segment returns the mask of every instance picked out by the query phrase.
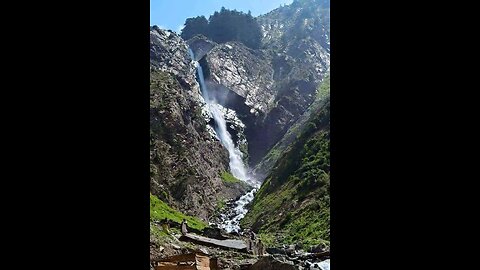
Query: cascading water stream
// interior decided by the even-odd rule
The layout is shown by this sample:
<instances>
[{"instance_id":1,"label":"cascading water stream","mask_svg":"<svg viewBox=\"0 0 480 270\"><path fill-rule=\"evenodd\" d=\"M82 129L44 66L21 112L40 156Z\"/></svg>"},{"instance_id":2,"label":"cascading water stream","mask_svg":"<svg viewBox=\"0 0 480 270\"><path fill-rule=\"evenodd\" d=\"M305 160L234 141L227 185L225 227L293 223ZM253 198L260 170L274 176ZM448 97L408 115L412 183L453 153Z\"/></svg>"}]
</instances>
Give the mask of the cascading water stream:
<instances>
[{"instance_id":1,"label":"cascading water stream","mask_svg":"<svg viewBox=\"0 0 480 270\"><path fill-rule=\"evenodd\" d=\"M189 50L190 56L194 61L197 71L198 77L200 84L202 95L207 105L208 109L211 113L213 117L215 124L215 130L221 142L228 151L229 155L230 162L229 163L232 175L239 179L250 183L251 181L247 175L247 170L243 162L243 155L241 151L236 147L226 126L226 122L223 113L219 110L219 106L215 100L210 100L208 89L205 83L203 74L203 70L200 64L195 60L193 52L190 48Z\"/></svg>"},{"instance_id":2,"label":"cascading water stream","mask_svg":"<svg viewBox=\"0 0 480 270\"><path fill-rule=\"evenodd\" d=\"M243 155L241 151L237 148L236 148L226 127L226 122L223 115L217 106L214 106L217 104L211 104L210 109L217 127L216 131L220 138L223 144L227 149L229 153L229 157L230 161L229 163L232 175L239 179L244 181L251 182L247 175L247 171L243 162Z\"/></svg>"},{"instance_id":3,"label":"cascading water stream","mask_svg":"<svg viewBox=\"0 0 480 270\"><path fill-rule=\"evenodd\" d=\"M243 195L239 200L235 202L236 206L233 208L234 214L232 218L227 218L227 215L222 215L222 223L218 225L228 232L239 231L239 223L246 213L247 212L246 205L253 200L254 194L259 187L259 183L248 175L246 166L243 162L243 154L235 145L227 128L225 118L216 100L210 100L208 89L205 83L202 66L195 59L193 51L189 48L189 54L196 67L202 95L206 103L208 109L212 115L215 123L215 130L223 146L228 150L229 156L229 164L232 175L254 187L254 189Z\"/></svg>"}]
</instances>

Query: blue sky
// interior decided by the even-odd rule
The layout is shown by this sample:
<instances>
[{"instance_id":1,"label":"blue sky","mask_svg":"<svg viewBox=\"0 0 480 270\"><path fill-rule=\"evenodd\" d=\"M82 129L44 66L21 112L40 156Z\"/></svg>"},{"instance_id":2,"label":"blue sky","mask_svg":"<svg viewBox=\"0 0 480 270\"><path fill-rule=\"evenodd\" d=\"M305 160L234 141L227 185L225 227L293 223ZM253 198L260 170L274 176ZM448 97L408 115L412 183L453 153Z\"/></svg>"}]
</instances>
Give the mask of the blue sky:
<instances>
[{"instance_id":1,"label":"blue sky","mask_svg":"<svg viewBox=\"0 0 480 270\"><path fill-rule=\"evenodd\" d=\"M228 9L235 9L239 11L248 12L249 9L254 17L256 16L267 13L283 4L290 4L294 0L150 0L150 25L157 25L162 28L178 31L182 28L186 18L203 15L207 18L216 11L220 10L222 6Z\"/></svg>"}]
</instances>

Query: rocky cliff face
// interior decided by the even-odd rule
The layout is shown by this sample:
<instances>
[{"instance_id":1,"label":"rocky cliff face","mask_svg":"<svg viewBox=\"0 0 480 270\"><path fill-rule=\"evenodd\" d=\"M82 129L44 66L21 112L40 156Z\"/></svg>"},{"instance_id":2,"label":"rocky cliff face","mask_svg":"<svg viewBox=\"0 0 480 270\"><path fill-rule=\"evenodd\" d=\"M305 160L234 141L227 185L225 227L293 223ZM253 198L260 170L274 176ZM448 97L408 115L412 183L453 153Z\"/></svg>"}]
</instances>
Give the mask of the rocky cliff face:
<instances>
[{"instance_id":1,"label":"rocky cliff face","mask_svg":"<svg viewBox=\"0 0 480 270\"><path fill-rule=\"evenodd\" d=\"M215 97L224 107L235 110L239 118L246 126L244 131L248 142L248 151L251 165L257 164L282 137L288 129L306 110L314 100L318 86L328 72L330 67L329 16L329 1L309 0L300 0L257 18L263 32L262 48L255 50L249 49L241 43L235 42L216 44L201 36L193 37L188 43L198 57L205 71L206 81L209 89L215 92Z\"/></svg>"},{"instance_id":2,"label":"rocky cliff face","mask_svg":"<svg viewBox=\"0 0 480 270\"><path fill-rule=\"evenodd\" d=\"M179 36L170 31L161 30L157 27L150 27L150 60L151 64L150 85L150 192L172 206L190 215L196 216L207 222L220 200L236 198L244 193L246 187L238 183L225 183L221 177L222 172L229 171L228 153L215 136L214 131L207 123L209 117L205 109L199 86L195 78L195 69L189 57L187 45Z\"/></svg>"},{"instance_id":3,"label":"rocky cliff face","mask_svg":"<svg viewBox=\"0 0 480 270\"><path fill-rule=\"evenodd\" d=\"M230 43L220 44L216 46L207 54L205 59L209 69L209 77L210 89L214 90L217 89L225 88L242 97L245 105L251 108L250 113L255 114L262 112L264 113L270 110L273 106L275 94L273 87L273 75L274 71L266 54L262 51L250 49L241 43L237 42L228 42Z\"/></svg>"},{"instance_id":4,"label":"rocky cliff face","mask_svg":"<svg viewBox=\"0 0 480 270\"><path fill-rule=\"evenodd\" d=\"M314 40L323 48L330 53L330 0L296 0L290 5L276 9L265 15L258 17L257 20L261 25L263 34L262 42L264 46L273 47L277 50L282 50L288 47L288 45L302 39L310 39ZM324 61L330 61L325 58Z\"/></svg>"}]
</instances>

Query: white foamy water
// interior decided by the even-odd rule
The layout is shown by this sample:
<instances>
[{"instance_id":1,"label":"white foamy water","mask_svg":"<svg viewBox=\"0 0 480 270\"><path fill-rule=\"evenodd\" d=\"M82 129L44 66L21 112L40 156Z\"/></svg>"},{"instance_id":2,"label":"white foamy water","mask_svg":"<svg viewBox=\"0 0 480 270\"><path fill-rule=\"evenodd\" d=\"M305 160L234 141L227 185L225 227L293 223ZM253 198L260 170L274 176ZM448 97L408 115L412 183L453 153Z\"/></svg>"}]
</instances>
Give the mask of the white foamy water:
<instances>
[{"instance_id":1,"label":"white foamy water","mask_svg":"<svg viewBox=\"0 0 480 270\"><path fill-rule=\"evenodd\" d=\"M317 264L319 268L319 269L324 270L330 270L330 259L328 259L323 261L319 263L317 263Z\"/></svg>"},{"instance_id":2,"label":"white foamy water","mask_svg":"<svg viewBox=\"0 0 480 270\"><path fill-rule=\"evenodd\" d=\"M242 196L234 203L234 208L230 210L229 214L222 214L219 227L224 229L229 233L234 231L238 232L240 229L239 223L248 211L245 206L252 201L256 192L260 185L257 181L248 175L248 171L243 161L243 153L235 145L230 134L227 129L225 117L216 101L209 98L209 92L204 80L203 70L200 64L195 59L193 51L189 47L189 54L196 67L202 95L206 103L208 109L212 115L215 123L215 131L223 146L228 150L229 156L229 165L232 175L254 187L253 189Z\"/></svg>"},{"instance_id":3,"label":"white foamy water","mask_svg":"<svg viewBox=\"0 0 480 270\"><path fill-rule=\"evenodd\" d=\"M230 215L224 214L221 215L222 222L219 225L220 228L224 229L228 232L239 232L240 228L240 221L245 215L248 211L245 206L252 201L257 190L257 188L251 189L251 191L240 197L240 199L235 202L235 206L233 209L234 214L233 218L230 218Z\"/></svg>"},{"instance_id":4,"label":"white foamy water","mask_svg":"<svg viewBox=\"0 0 480 270\"><path fill-rule=\"evenodd\" d=\"M200 64L196 61L194 61L195 65L197 69L198 78L201 86L202 95L206 103L209 110L212 114L215 124L215 130L220 140L224 147L228 150L229 154L229 162L230 168L232 175L241 180L248 182L253 182L249 178L247 174L247 169L243 161L243 154L235 145L232 139L230 134L227 129L225 118L218 105L216 101L209 98L209 92L204 80L203 70ZM190 48L189 51L192 60L195 59L193 52Z\"/></svg>"},{"instance_id":5,"label":"white foamy water","mask_svg":"<svg viewBox=\"0 0 480 270\"><path fill-rule=\"evenodd\" d=\"M248 181L247 171L245 166L243 162L243 153L236 147L226 126L226 122L224 116L216 104L210 104L210 108L214 119L216 124L216 131L222 143L228 151L230 160L229 164L232 175L239 179L244 181Z\"/></svg>"}]
</instances>

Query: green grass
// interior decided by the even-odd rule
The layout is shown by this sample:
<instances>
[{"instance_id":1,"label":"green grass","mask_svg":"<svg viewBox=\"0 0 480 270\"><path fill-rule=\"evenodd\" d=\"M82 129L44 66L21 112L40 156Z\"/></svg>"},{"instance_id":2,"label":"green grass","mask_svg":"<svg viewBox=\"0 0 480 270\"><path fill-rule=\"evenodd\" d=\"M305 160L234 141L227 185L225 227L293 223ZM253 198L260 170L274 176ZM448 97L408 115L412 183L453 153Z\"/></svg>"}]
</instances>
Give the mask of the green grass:
<instances>
[{"instance_id":1,"label":"green grass","mask_svg":"<svg viewBox=\"0 0 480 270\"><path fill-rule=\"evenodd\" d=\"M277 246L278 241L273 233L259 233L258 236L259 238L266 247L273 247Z\"/></svg>"},{"instance_id":2,"label":"green grass","mask_svg":"<svg viewBox=\"0 0 480 270\"><path fill-rule=\"evenodd\" d=\"M186 219L188 223L188 226L194 229L202 230L209 225L199 219L194 217L188 216L172 208L152 194L150 194L150 219L153 221L160 221L165 219L165 218L176 223L181 223L183 219Z\"/></svg>"},{"instance_id":3,"label":"green grass","mask_svg":"<svg viewBox=\"0 0 480 270\"><path fill-rule=\"evenodd\" d=\"M258 220L264 220L259 232L261 241L268 247L272 247L284 244L302 244L306 250L312 246L324 243L329 243L330 235L330 231L329 226L330 222L329 197L326 193L326 187L312 189L309 182L301 179L298 183L290 182L274 193L265 195L262 200L257 202L252 208L249 213L241 222L243 227L248 227ZM302 202L302 207L293 207L291 203L294 202ZM302 188L307 183L309 192L306 193Z\"/></svg>"},{"instance_id":4,"label":"green grass","mask_svg":"<svg viewBox=\"0 0 480 270\"><path fill-rule=\"evenodd\" d=\"M227 172L223 172L221 175L222 180L227 183L241 183L242 181L238 179L231 174Z\"/></svg>"},{"instance_id":5,"label":"green grass","mask_svg":"<svg viewBox=\"0 0 480 270\"><path fill-rule=\"evenodd\" d=\"M320 100L325 98L330 95L330 77L329 75L325 77L323 81L320 85L318 89L317 96L317 100Z\"/></svg>"},{"instance_id":6,"label":"green grass","mask_svg":"<svg viewBox=\"0 0 480 270\"><path fill-rule=\"evenodd\" d=\"M226 206L226 201L223 199L219 199L217 202L217 210L223 210Z\"/></svg>"},{"instance_id":7,"label":"green grass","mask_svg":"<svg viewBox=\"0 0 480 270\"><path fill-rule=\"evenodd\" d=\"M302 213L298 215L293 214L294 218L288 222L284 229L284 236L283 242L287 244L300 243L307 249L312 246L324 243L329 243L330 235L329 225L330 221L330 215L328 207L322 207L321 209L302 211Z\"/></svg>"},{"instance_id":8,"label":"green grass","mask_svg":"<svg viewBox=\"0 0 480 270\"><path fill-rule=\"evenodd\" d=\"M155 236L156 239L164 239L171 238L171 235L169 234L165 231L160 228L156 225L152 223L150 225L150 229L151 235Z\"/></svg>"}]
</instances>

